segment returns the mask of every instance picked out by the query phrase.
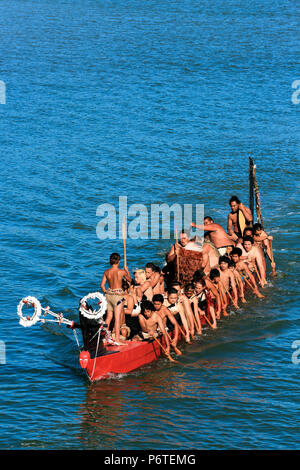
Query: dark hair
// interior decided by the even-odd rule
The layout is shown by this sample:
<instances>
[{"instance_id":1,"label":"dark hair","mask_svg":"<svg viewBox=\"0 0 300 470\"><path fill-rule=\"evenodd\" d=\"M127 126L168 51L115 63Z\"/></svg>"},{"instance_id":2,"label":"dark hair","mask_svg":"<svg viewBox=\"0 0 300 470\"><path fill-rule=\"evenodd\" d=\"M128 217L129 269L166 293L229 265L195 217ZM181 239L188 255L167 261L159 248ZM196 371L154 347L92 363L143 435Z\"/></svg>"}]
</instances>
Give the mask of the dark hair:
<instances>
[{"instance_id":1,"label":"dark hair","mask_svg":"<svg viewBox=\"0 0 300 470\"><path fill-rule=\"evenodd\" d=\"M171 287L177 286L181 287L181 283L178 281L174 281L173 283L172 281Z\"/></svg>"},{"instance_id":2,"label":"dark hair","mask_svg":"<svg viewBox=\"0 0 300 470\"><path fill-rule=\"evenodd\" d=\"M255 223L253 226L253 232L254 232L258 230L262 230L262 225L259 223Z\"/></svg>"},{"instance_id":3,"label":"dark hair","mask_svg":"<svg viewBox=\"0 0 300 470\"><path fill-rule=\"evenodd\" d=\"M110 256L110 263L111 265L118 264L121 258L119 254L117 253L112 253Z\"/></svg>"},{"instance_id":4,"label":"dark hair","mask_svg":"<svg viewBox=\"0 0 300 470\"><path fill-rule=\"evenodd\" d=\"M193 283L190 282L188 283L184 286L184 291L186 292L193 289Z\"/></svg>"},{"instance_id":5,"label":"dark hair","mask_svg":"<svg viewBox=\"0 0 300 470\"><path fill-rule=\"evenodd\" d=\"M243 236L243 242L248 241L250 241L253 245L254 242L253 237L249 236L245 236L244 238Z\"/></svg>"},{"instance_id":6,"label":"dark hair","mask_svg":"<svg viewBox=\"0 0 300 470\"><path fill-rule=\"evenodd\" d=\"M123 290L127 290L129 289L131 284L125 279L123 277L122 282L122 288Z\"/></svg>"},{"instance_id":7,"label":"dark hair","mask_svg":"<svg viewBox=\"0 0 300 470\"><path fill-rule=\"evenodd\" d=\"M161 273L162 271L160 267L156 265L154 265L154 269L153 267L154 272Z\"/></svg>"},{"instance_id":8,"label":"dark hair","mask_svg":"<svg viewBox=\"0 0 300 470\"><path fill-rule=\"evenodd\" d=\"M242 256L242 250L240 248L236 247L234 248L233 248L231 252L231 256L234 255L238 255L239 257Z\"/></svg>"},{"instance_id":9,"label":"dark hair","mask_svg":"<svg viewBox=\"0 0 300 470\"><path fill-rule=\"evenodd\" d=\"M233 203L231 202L236 202L238 204L242 203L241 202L237 196L232 196L229 201L229 204Z\"/></svg>"},{"instance_id":10,"label":"dark hair","mask_svg":"<svg viewBox=\"0 0 300 470\"><path fill-rule=\"evenodd\" d=\"M208 220L212 222L214 222L212 218L210 216L206 216L205 215L204 220Z\"/></svg>"},{"instance_id":11,"label":"dark hair","mask_svg":"<svg viewBox=\"0 0 300 470\"><path fill-rule=\"evenodd\" d=\"M155 267L154 263L150 262L146 264L145 267L146 268L151 268L153 272L154 270L155 272Z\"/></svg>"},{"instance_id":12,"label":"dark hair","mask_svg":"<svg viewBox=\"0 0 300 470\"><path fill-rule=\"evenodd\" d=\"M152 302L148 300L144 300L143 302L142 300L141 307L141 313L143 314L145 310L148 310L155 311L155 308Z\"/></svg>"},{"instance_id":13,"label":"dark hair","mask_svg":"<svg viewBox=\"0 0 300 470\"><path fill-rule=\"evenodd\" d=\"M190 230L188 229L182 229L180 233L181 234L186 234L189 239L190 237Z\"/></svg>"},{"instance_id":14,"label":"dark hair","mask_svg":"<svg viewBox=\"0 0 300 470\"><path fill-rule=\"evenodd\" d=\"M214 280L216 277L220 277L220 272L219 270L215 268L216 269L213 269L211 270L209 275L210 279L210 280Z\"/></svg>"},{"instance_id":15,"label":"dark hair","mask_svg":"<svg viewBox=\"0 0 300 470\"><path fill-rule=\"evenodd\" d=\"M167 293L169 294L167 295L176 294L178 295L178 291L174 288L171 287L168 291Z\"/></svg>"},{"instance_id":16,"label":"dark hair","mask_svg":"<svg viewBox=\"0 0 300 470\"><path fill-rule=\"evenodd\" d=\"M254 231L253 227L246 227L245 226L243 234L244 233L247 231L250 231L253 236Z\"/></svg>"},{"instance_id":17,"label":"dark hair","mask_svg":"<svg viewBox=\"0 0 300 470\"><path fill-rule=\"evenodd\" d=\"M229 259L229 264L228 262L229 267L235 267L236 265L236 263L231 259Z\"/></svg>"},{"instance_id":18,"label":"dark hair","mask_svg":"<svg viewBox=\"0 0 300 470\"><path fill-rule=\"evenodd\" d=\"M219 259L219 265L223 262L227 263L229 266L230 260L230 258L226 256L221 256Z\"/></svg>"},{"instance_id":19,"label":"dark hair","mask_svg":"<svg viewBox=\"0 0 300 470\"><path fill-rule=\"evenodd\" d=\"M199 269L200 270L196 270L193 275L193 282L201 281L206 275L204 271Z\"/></svg>"},{"instance_id":20,"label":"dark hair","mask_svg":"<svg viewBox=\"0 0 300 470\"><path fill-rule=\"evenodd\" d=\"M164 298L162 294L155 294L152 299L153 304L155 302L159 302L163 303L164 302Z\"/></svg>"}]
</instances>

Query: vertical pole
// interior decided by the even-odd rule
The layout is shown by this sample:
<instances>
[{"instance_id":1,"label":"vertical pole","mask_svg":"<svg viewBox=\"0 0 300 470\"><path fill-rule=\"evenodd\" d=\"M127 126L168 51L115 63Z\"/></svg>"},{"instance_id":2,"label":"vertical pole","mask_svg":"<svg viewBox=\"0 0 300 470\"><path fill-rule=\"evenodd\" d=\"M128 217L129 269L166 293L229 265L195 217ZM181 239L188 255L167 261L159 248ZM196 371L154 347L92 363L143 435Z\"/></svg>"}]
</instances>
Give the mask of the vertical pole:
<instances>
[{"instance_id":1,"label":"vertical pole","mask_svg":"<svg viewBox=\"0 0 300 470\"><path fill-rule=\"evenodd\" d=\"M253 172L254 162L252 158L250 156L249 159L249 208L250 208L254 221L254 191Z\"/></svg>"}]
</instances>

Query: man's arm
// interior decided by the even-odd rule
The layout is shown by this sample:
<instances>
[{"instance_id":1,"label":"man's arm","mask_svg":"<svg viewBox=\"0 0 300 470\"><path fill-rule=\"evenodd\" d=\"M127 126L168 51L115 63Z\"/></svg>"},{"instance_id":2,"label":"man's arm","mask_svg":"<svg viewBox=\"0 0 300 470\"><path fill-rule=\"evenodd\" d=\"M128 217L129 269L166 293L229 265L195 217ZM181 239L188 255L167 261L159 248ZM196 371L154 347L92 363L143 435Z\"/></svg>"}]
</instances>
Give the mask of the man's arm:
<instances>
[{"instance_id":1,"label":"man's arm","mask_svg":"<svg viewBox=\"0 0 300 470\"><path fill-rule=\"evenodd\" d=\"M163 322L160 316L161 315L156 314L156 318L158 326L159 326L160 330L163 334L166 342L166 349L167 353L170 353L170 343L164 327Z\"/></svg>"},{"instance_id":2,"label":"man's arm","mask_svg":"<svg viewBox=\"0 0 300 470\"><path fill-rule=\"evenodd\" d=\"M151 276L150 283L152 288L154 288L160 281L160 273L156 272Z\"/></svg>"},{"instance_id":3,"label":"man's arm","mask_svg":"<svg viewBox=\"0 0 300 470\"><path fill-rule=\"evenodd\" d=\"M105 294L106 292L105 285L107 281L106 272L107 271L105 271L102 278L101 282L100 287L104 293Z\"/></svg>"},{"instance_id":4,"label":"man's arm","mask_svg":"<svg viewBox=\"0 0 300 470\"><path fill-rule=\"evenodd\" d=\"M123 271L123 275L128 282L131 283L132 279L127 266L125 267L124 267Z\"/></svg>"},{"instance_id":5,"label":"man's arm","mask_svg":"<svg viewBox=\"0 0 300 470\"><path fill-rule=\"evenodd\" d=\"M249 222L249 223L253 221L253 219L251 211L248 207L244 206L244 204L240 203L239 206L239 208L243 213L247 222Z\"/></svg>"}]
</instances>

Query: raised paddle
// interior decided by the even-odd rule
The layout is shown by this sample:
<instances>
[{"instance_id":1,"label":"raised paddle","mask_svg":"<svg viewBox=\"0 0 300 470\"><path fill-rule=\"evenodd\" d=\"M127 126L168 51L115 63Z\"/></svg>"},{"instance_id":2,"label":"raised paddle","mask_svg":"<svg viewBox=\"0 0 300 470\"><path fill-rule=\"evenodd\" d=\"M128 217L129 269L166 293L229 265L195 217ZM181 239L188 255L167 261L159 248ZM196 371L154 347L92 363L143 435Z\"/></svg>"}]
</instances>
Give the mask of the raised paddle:
<instances>
[{"instance_id":1,"label":"raised paddle","mask_svg":"<svg viewBox=\"0 0 300 470\"><path fill-rule=\"evenodd\" d=\"M176 248L175 253L176 251L176 255L177 271L177 281L181 280L180 279L179 264L179 254ZM176 245L178 242L178 235L177 226L176 229Z\"/></svg>"},{"instance_id":2,"label":"raised paddle","mask_svg":"<svg viewBox=\"0 0 300 470\"><path fill-rule=\"evenodd\" d=\"M125 217L123 218L122 229L123 242L124 250L124 267L127 268L127 264L126 249L126 242L127 234L126 225L126 221Z\"/></svg>"},{"instance_id":3,"label":"raised paddle","mask_svg":"<svg viewBox=\"0 0 300 470\"><path fill-rule=\"evenodd\" d=\"M163 346L154 335L152 337L159 345L163 351L170 361L171 362L179 363L177 362L179 361L174 360L170 355Z\"/></svg>"}]
</instances>

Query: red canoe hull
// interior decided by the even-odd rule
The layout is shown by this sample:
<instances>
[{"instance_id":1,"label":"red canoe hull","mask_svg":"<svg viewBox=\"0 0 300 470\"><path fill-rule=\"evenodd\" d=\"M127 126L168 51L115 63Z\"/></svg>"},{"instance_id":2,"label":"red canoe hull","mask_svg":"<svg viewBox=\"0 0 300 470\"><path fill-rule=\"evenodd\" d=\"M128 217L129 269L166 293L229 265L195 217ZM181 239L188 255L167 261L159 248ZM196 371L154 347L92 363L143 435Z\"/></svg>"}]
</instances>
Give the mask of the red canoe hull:
<instances>
[{"instance_id":1,"label":"red canoe hull","mask_svg":"<svg viewBox=\"0 0 300 470\"><path fill-rule=\"evenodd\" d=\"M106 346L106 354L93 359L89 358L86 371L90 381L96 381L102 379L104 379L116 374L125 374L152 362L158 358L161 354L162 350L159 344L154 340L149 342L145 341L130 341L128 344L119 346Z\"/></svg>"}]
</instances>

